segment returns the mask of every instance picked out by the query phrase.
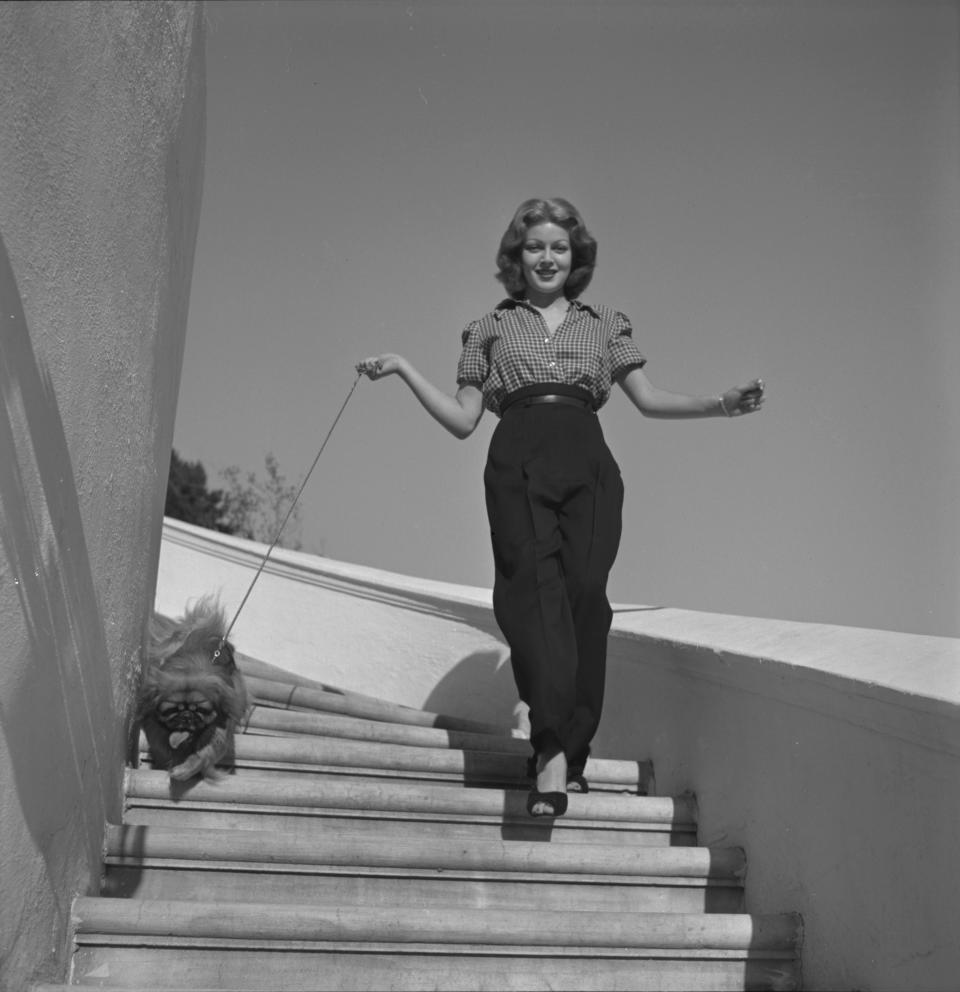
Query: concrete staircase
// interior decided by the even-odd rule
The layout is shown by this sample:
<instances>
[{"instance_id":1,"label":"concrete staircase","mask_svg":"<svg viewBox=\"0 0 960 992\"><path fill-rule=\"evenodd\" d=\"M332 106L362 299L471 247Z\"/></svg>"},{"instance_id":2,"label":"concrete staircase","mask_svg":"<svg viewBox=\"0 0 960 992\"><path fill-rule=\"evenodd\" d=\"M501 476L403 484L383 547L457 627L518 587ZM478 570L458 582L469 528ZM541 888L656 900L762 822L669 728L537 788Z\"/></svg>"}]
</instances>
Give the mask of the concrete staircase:
<instances>
[{"instance_id":1,"label":"concrete staircase","mask_svg":"<svg viewBox=\"0 0 960 992\"><path fill-rule=\"evenodd\" d=\"M101 895L75 900L72 986L135 990L581 989L588 990L799 989L801 924L796 915L756 916L743 911L744 854L740 849L698 847L694 798L654 796L653 769L643 761L592 760L587 769L591 793L572 796L565 818L536 820L525 814L527 742L479 725L315 685L304 686L262 677L264 668L244 664L256 705L235 750L233 771L219 781L173 789L165 772L151 770L147 756L127 773L124 823L108 827Z\"/></svg>"}]
</instances>

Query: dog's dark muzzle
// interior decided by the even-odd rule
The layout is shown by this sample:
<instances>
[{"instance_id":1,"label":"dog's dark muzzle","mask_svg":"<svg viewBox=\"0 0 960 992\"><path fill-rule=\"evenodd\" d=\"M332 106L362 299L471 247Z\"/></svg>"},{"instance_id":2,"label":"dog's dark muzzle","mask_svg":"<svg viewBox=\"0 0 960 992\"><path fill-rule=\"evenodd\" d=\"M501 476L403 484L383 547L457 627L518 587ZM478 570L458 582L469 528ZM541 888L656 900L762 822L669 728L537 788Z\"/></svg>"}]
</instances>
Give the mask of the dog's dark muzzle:
<instances>
[{"instance_id":1,"label":"dog's dark muzzle","mask_svg":"<svg viewBox=\"0 0 960 992\"><path fill-rule=\"evenodd\" d=\"M158 715L164 726L173 731L183 731L194 732L207 726L217 718L217 710L208 703L174 703L168 702L161 704L158 708Z\"/></svg>"}]
</instances>

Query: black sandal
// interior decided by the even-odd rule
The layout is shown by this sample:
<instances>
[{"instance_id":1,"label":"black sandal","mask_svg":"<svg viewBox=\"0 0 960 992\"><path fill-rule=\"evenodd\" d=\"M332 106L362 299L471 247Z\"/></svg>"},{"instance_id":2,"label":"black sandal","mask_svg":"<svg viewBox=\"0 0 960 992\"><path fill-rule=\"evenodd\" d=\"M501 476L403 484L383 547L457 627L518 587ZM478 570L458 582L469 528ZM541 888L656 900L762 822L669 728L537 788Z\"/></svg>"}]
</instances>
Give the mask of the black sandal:
<instances>
[{"instance_id":1,"label":"black sandal","mask_svg":"<svg viewBox=\"0 0 960 992\"><path fill-rule=\"evenodd\" d=\"M529 792L526 806L528 814L533 817L557 817L562 816L567 812L568 800L567 793L554 791L541 792L534 786ZM539 803L550 807L551 812L535 812L534 807Z\"/></svg>"},{"instance_id":2,"label":"black sandal","mask_svg":"<svg viewBox=\"0 0 960 992\"><path fill-rule=\"evenodd\" d=\"M567 784L568 791L579 794L585 794L589 792L589 788L586 778L581 774L573 774L568 776Z\"/></svg>"}]
</instances>

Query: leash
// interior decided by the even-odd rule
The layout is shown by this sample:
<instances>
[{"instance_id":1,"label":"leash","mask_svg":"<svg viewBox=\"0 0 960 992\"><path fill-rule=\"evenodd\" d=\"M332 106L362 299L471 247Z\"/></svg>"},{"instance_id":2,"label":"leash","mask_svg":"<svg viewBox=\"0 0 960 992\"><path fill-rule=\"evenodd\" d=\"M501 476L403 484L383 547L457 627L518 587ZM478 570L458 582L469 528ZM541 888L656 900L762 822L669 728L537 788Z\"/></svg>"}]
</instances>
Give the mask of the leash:
<instances>
[{"instance_id":1,"label":"leash","mask_svg":"<svg viewBox=\"0 0 960 992\"><path fill-rule=\"evenodd\" d=\"M212 658L213 663L216 663L227 640L235 624L270 556L277 544L298 500L302 493L361 378L363 373L358 369L357 376L340 408L297 492L265 555L229 625L220 640Z\"/></svg>"}]
</instances>

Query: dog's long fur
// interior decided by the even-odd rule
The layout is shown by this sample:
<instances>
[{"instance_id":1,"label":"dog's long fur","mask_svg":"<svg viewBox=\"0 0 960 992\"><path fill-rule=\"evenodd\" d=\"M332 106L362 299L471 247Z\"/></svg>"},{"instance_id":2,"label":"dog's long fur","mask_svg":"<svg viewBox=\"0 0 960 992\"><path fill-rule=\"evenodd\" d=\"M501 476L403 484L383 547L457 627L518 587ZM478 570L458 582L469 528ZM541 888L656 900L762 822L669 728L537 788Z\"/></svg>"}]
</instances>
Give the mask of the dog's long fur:
<instances>
[{"instance_id":1,"label":"dog's long fur","mask_svg":"<svg viewBox=\"0 0 960 992\"><path fill-rule=\"evenodd\" d=\"M199 600L176 621L155 613L151 621L148 653L138 697L137 715L147 740L154 767L168 769L171 779L183 781L200 774L207 778L219 777L215 766L232 750L234 735L248 708L248 696L244 679L236 664L232 644L225 642L215 662L214 654L226 629L223 609L215 599L208 596Z\"/></svg>"}]
</instances>

